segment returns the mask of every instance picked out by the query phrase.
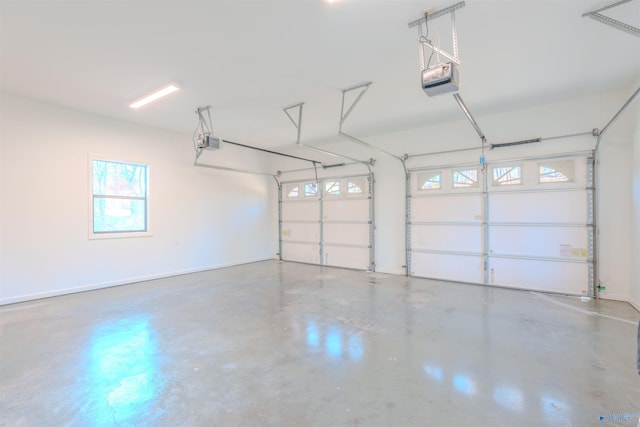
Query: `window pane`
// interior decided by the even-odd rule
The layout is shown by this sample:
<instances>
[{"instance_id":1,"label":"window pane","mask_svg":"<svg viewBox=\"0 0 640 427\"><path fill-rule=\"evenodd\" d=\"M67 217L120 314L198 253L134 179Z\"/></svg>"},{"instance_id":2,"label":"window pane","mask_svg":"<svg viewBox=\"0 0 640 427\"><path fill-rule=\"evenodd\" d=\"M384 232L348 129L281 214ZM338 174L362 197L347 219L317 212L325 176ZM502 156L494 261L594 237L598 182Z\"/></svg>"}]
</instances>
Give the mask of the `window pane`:
<instances>
[{"instance_id":1,"label":"window pane","mask_svg":"<svg viewBox=\"0 0 640 427\"><path fill-rule=\"evenodd\" d=\"M350 194L362 194L364 191L364 179L356 179L352 180L347 181L347 193Z\"/></svg>"},{"instance_id":2,"label":"window pane","mask_svg":"<svg viewBox=\"0 0 640 427\"><path fill-rule=\"evenodd\" d=\"M479 186L478 179L478 169L471 169L469 170L459 170L453 172L453 188L466 188L477 187Z\"/></svg>"},{"instance_id":3,"label":"window pane","mask_svg":"<svg viewBox=\"0 0 640 427\"><path fill-rule=\"evenodd\" d=\"M112 195L142 197L146 197L146 166L142 165L122 163L98 160L93 160L92 165L93 195Z\"/></svg>"},{"instance_id":4,"label":"window pane","mask_svg":"<svg viewBox=\"0 0 640 427\"><path fill-rule=\"evenodd\" d=\"M317 183L308 183L306 184L305 185L305 196L313 196L317 195L318 188Z\"/></svg>"},{"instance_id":5,"label":"window pane","mask_svg":"<svg viewBox=\"0 0 640 427\"><path fill-rule=\"evenodd\" d=\"M422 172L418 174L418 189L422 190L441 189L441 172L434 172L428 171L430 172Z\"/></svg>"},{"instance_id":6,"label":"window pane","mask_svg":"<svg viewBox=\"0 0 640 427\"><path fill-rule=\"evenodd\" d=\"M148 216L147 191L148 167L145 165L103 160L92 160L91 164L92 198L92 221L94 234L107 233L148 232Z\"/></svg>"},{"instance_id":7,"label":"window pane","mask_svg":"<svg viewBox=\"0 0 640 427\"><path fill-rule=\"evenodd\" d=\"M325 191L327 194L334 195L339 195L340 193L340 185L339 181L329 181L325 183Z\"/></svg>"},{"instance_id":8,"label":"window pane","mask_svg":"<svg viewBox=\"0 0 640 427\"><path fill-rule=\"evenodd\" d=\"M132 199L122 199L103 197L94 197L94 204L93 208L94 214L93 229L94 233L147 231L146 222L146 200Z\"/></svg>"},{"instance_id":9,"label":"window pane","mask_svg":"<svg viewBox=\"0 0 640 427\"><path fill-rule=\"evenodd\" d=\"M573 182L574 176L574 160L562 160L558 161L547 161L538 163L539 169L539 182L542 183L569 182Z\"/></svg>"},{"instance_id":10,"label":"window pane","mask_svg":"<svg viewBox=\"0 0 640 427\"><path fill-rule=\"evenodd\" d=\"M493 186L504 185L516 185L522 183L521 174L521 170L520 166L510 166L506 167L493 167Z\"/></svg>"},{"instance_id":11,"label":"window pane","mask_svg":"<svg viewBox=\"0 0 640 427\"><path fill-rule=\"evenodd\" d=\"M298 197L299 193L299 190L297 185L289 190L287 197L290 198Z\"/></svg>"}]
</instances>

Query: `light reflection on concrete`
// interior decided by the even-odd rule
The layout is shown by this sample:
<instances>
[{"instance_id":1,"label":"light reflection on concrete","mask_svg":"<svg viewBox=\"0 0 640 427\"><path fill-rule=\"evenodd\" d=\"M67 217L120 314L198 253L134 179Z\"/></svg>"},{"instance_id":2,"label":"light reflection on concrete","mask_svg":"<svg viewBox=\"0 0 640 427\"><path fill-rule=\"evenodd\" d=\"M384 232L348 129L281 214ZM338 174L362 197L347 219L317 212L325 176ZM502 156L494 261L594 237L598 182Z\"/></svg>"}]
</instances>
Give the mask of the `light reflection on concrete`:
<instances>
[{"instance_id":1,"label":"light reflection on concrete","mask_svg":"<svg viewBox=\"0 0 640 427\"><path fill-rule=\"evenodd\" d=\"M443 377L442 368L438 366L425 365L424 368L425 373L432 378L439 382L442 382Z\"/></svg>"},{"instance_id":2,"label":"light reflection on concrete","mask_svg":"<svg viewBox=\"0 0 640 427\"><path fill-rule=\"evenodd\" d=\"M476 393L476 386L474 382L468 377L464 375L460 374L456 374L453 378L453 384L456 390L460 392L468 395L472 395Z\"/></svg>"},{"instance_id":3,"label":"light reflection on concrete","mask_svg":"<svg viewBox=\"0 0 640 427\"><path fill-rule=\"evenodd\" d=\"M89 345L89 363L87 367L89 406L85 408L85 414L92 425L110 425L114 423L130 423L144 413L146 408L158 395L161 385L158 379L157 347L154 333L149 318L141 316L123 319L117 322L98 325L94 330Z\"/></svg>"},{"instance_id":4,"label":"light reflection on concrete","mask_svg":"<svg viewBox=\"0 0 640 427\"><path fill-rule=\"evenodd\" d=\"M347 331L340 324L331 324L323 328L314 320L307 320L305 329L306 335L306 343L310 350L315 351L319 348L321 343L323 344L323 349L326 355L332 359L336 359L346 357L351 360L355 361L361 359L365 352L363 339L359 331Z\"/></svg>"}]
</instances>

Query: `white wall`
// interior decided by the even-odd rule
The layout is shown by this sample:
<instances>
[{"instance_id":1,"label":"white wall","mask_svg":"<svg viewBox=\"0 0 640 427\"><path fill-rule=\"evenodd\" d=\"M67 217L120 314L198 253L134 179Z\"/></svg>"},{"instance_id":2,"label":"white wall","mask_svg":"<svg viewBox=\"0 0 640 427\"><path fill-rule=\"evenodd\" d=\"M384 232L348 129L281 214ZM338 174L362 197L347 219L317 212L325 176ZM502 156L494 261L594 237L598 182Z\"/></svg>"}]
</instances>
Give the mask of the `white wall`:
<instances>
[{"instance_id":1,"label":"white wall","mask_svg":"<svg viewBox=\"0 0 640 427\"><path fill-rule=\"evenodd\" d=\"M630 145L631 120L621 120L608 133L602 145L601 160L601 228L600 242L602 250L601 273L607 290L601 293L602 298L628 300L630 291L631 251L632 240L628 231L631 224L631 208L629 195L631 190ZM614 93L592 96L519 110L484 114L474 110L472 103L468 106L491 144L539 137L549 137L590 131L594 128L602 128L629 97L628 90ZM405 241L404 236L404 178L400 162L383 154L368 150L345 140L335 140L322 148L364 159L375 156L376 194L376 269L380 272L403 274ZM477 134L461 112L459 121L364 138L367 142L383 148L398 155L424 153L478 146L480 142ZM592 149L595 145L595 137L589 135L523 146L499 149L487 152L487 159L509 158ZM444 164L479 161L479 150L411 159L407 162L410 168L430 164ZM425 102L455 102L442 97L429 98L425 96ZM284 170L294 165L281 162L278 167ZM340 169L332 169L332 173L341 173ZM343 131L349 132L347 123ZM636 201L636 217L639 208Z\"/></svg>"},{"instance_id":2,"label":"white wall","mask_svg":"<svg viewBox=\"0 0 640 427\"><path fill-rule=\"evenodd\" d=\"M0 149L0 243L0 304L36 298L266 259L274 257L273 242L276 238L272 225L273 178L194 168L191 135L166 132L91 115L22 98L3 94L1 98ZM88 238L89 210L88 161L90 153L117 159L150 163L150 204L152 237L92 240ZM203 155L203 161L247 168L260 168L262 158L226 146L222 151Z\"/></svg>"},{"instance_id":3,"label":"white wall","mask_svg":"<svg viewBox=\"0 0 640 427\"><path fill-rule=\"evenodd\" d=\"M632 194L632 231L631 235L632 245L632 258L630 277L631 275L631 284L630 288L631 297L630 301L636 309L640 311L640 261L640 227L640 99L636 99L633 106L628 113L632 118L633 123L632 154L631 158L632 166L632 177L633 181ZM640 80L637 81L636 88L640 88Z\"/></svg>"}]
</instances>

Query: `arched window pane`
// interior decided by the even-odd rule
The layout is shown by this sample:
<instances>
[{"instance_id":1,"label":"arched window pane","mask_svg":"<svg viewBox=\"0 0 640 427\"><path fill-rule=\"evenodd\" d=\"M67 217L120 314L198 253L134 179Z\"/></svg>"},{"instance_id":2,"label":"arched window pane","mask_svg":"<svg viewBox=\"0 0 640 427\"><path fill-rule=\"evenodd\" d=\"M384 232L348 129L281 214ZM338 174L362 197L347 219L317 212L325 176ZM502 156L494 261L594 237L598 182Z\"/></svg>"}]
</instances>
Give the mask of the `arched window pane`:
<instances>
[{"instance_id":1,"label":"arched window pane","mask_svg":"<svg viewBox=\"0 0 640 427\"><path fill-rule=\"evenodd\" d=\"M522 183L521 170L521 166L508 166L504 167L493 167L493 186L510 185L517 185Z\"/></svg>"},{"instance_id":2,"label":"arched window pane","mask_svg":"<svg viewBox=\"0 0 640 427\"><path fill-rule=\"evenodd\" d=\"M464 170L458 170L453 172L453 188L471 188L479 186L478 177L478 169L466 169Z\"/></svg>"},{"instance_id":3,"label":"arched window pane","mask_svg":"<svg viewBox=\"0 0 640 427\"><path fill-rule=\"evenodd\" d=\"M574 176L574 160L561 160L559 161L546 161L538 163L539 171L539 183L573 182Z\"/></svg>"},{"instance_id":4,"label":"arched window pane","mask_svg":"<svg viewBox=\"0 0 640 427\"><path fill-rule=\"evenodd\" d=\"M429 172L420 172L418 175L418 190L426 190L441 189L441 172L427 171Z\"/></svg>"}]
</instances>

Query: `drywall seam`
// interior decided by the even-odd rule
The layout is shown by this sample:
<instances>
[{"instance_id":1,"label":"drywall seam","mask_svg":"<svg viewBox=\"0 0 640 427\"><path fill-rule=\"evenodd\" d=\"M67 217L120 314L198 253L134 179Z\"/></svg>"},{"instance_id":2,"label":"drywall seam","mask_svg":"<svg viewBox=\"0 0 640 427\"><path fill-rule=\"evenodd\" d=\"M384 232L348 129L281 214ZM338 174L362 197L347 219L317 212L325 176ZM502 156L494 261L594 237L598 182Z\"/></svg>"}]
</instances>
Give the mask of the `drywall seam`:
<instances>
[{"instance_id":1,"label":"drywall seam","mask_svg":"<svg viewBox=\"0 0 640 427\"><path fill-rule=\"evenodd\" d=\"M271 260L277 258L262 258L258 259L246 260L235 262L188 269L127 278L107 282L97 283L68 288L58 289L50 291L27 294L4 298L0 299L0 306L17 303L70 294L119 286L159 279L212 270Z\"/></svg>"}]
</instances>

